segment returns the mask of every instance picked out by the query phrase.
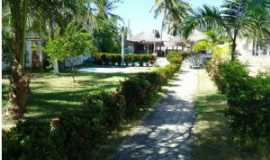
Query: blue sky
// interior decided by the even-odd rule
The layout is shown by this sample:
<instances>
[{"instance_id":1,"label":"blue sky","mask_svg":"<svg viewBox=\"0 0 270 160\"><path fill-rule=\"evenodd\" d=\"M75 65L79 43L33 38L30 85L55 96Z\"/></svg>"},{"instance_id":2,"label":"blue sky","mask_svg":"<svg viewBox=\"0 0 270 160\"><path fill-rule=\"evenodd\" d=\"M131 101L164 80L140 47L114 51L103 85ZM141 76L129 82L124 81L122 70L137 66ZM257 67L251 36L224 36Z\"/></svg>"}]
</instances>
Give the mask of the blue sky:
<instances>
[{"instance_id":1,"label":"blue sky","mask_svg":"<svg viewBox=\"0 0 270 160\"><path fill-rule=\"evenodd\" d=\"M153 10L151 13L151 8L153 7L154 3L155 0L122 0L117 6L117 7L114 11L114 13L121 16L124 20L127 26L129 20L130 24L130 27L133 34L135 34L143 31L146 32L150 32L154 29L160 29L161 27L162 18L158 16L155 20ZM219 6L222 4L223 0L189 0L193 8L197 8L203 5L204 4Z\"/></svg>"}]
</instances>

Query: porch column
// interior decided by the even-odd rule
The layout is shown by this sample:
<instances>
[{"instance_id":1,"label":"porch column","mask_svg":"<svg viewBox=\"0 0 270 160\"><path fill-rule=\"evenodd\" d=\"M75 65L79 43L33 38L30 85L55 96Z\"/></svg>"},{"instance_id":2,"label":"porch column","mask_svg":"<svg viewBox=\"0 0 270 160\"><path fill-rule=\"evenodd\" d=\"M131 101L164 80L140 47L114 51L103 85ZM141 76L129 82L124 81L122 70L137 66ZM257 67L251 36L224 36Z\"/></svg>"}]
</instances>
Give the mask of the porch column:
<instances>
[{"instance_id":1,"label":"porch column","mask_svg":"<svg viewBox=\"0 0 270 160\"><path fill-rule=\"evenodd\" d=\"M31 40L27 40L26 42L26 46L27 60L26 66L29 68L32 68L32 41Z\"/></svg>"}]
</instances>

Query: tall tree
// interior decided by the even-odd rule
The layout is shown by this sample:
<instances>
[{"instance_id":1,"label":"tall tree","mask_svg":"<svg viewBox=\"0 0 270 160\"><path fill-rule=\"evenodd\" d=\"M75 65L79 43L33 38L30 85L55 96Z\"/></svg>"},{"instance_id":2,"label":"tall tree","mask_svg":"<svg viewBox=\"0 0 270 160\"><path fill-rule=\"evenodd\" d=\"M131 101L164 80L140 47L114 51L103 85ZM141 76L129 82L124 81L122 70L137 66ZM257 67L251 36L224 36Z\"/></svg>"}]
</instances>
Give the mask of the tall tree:
<instances>
[{"instance_id":1,"label":"tall tree","mask_svg":"<svg viewBox=\"0 0 270 160\"><path fill-rule=\"evenodd\" d=\"M11 46L12 60L11 75L10 80L11 84L10 99L9 97L10 105L11 105L9 109L14 119L21 118L26 108L25 109L26 104L27 96L29 90L30 76L24 72L23 67L23 57L25 38L25 34L26 20L28 12L28 6L30 5L28 0L18 0L14 1L12 0L8 0L3 2L3 4L9 6L11 17L11 26L13 34L11 38Z\"/></svg>"}]
</instances>

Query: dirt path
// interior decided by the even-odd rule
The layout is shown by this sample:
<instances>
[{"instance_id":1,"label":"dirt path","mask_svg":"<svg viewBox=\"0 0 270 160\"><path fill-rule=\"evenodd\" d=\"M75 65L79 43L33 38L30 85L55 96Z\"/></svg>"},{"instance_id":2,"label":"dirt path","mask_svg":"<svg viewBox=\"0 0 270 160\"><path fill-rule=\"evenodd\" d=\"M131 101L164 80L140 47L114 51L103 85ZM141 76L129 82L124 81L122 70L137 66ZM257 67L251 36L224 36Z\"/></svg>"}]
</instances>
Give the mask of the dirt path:
<instances>
[{"instance_id":1,"label":"dirt path","mask_svg":"<svg viewBox=\"0 0 270 160\"><path fill-rule=\"evenodd\" d=\"M193 95L197 86L197 71L189 68L190 61L186 60L183 64L181 73L177 74L176 80L170 83L166 89L168 90L166 96L163 97L157 105L152 113L144 119L140 126L136 127L128 139L124 141L120 148L118 153L115 155L114 160L183 160L187 160L191 158L191 135L193 123L195 118L195 114L192 103Z\"/></svg>"}]
</instances>

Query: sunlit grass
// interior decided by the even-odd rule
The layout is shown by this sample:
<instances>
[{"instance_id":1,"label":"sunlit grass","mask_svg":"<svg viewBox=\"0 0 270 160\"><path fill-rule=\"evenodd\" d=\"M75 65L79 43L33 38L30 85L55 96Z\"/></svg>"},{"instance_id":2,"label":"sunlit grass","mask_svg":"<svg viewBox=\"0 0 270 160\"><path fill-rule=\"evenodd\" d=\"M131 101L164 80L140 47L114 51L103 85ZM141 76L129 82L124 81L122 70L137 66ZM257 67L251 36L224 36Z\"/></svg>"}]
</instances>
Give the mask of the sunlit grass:
<instances>
[{"instance_id":1,"label":"sunlit grass","mask_svg":"<svg viewBox=\"0 0 270 160\"><path fill-rule=\"evenodd\" d=\"M31 82L31 92L27 105L27 111L25 115L27 117L31 117L39 119L46 120L67 111L72 111L80 109L83 96L87 95L90 92L94 92L102 90L105 91L113 91L118 87L120 82L132 74L108 74L86 73L77 73L74 82L70 73L62 73L58 75L54 75L50 73L34 73ZM3 88L2 108L5 108L7 104L9 87L9 80L5 77L2 84ZM12 122L5 118L3 122L4 125L12 123Z\"/></svg>"}]
</instances>

